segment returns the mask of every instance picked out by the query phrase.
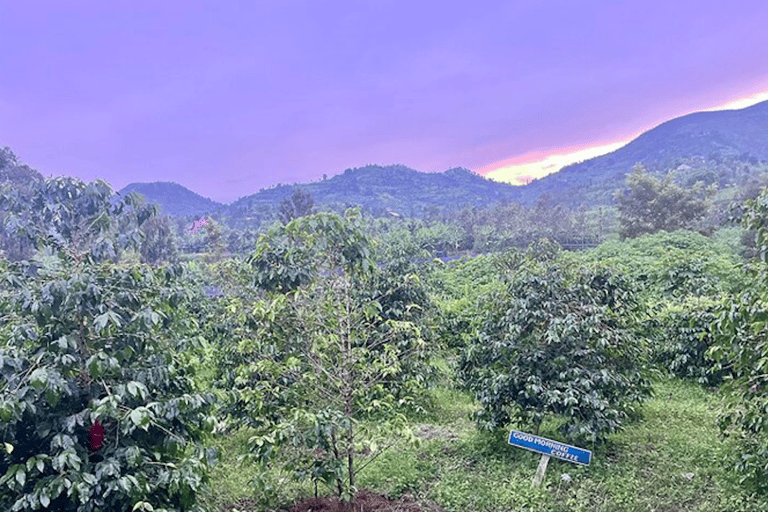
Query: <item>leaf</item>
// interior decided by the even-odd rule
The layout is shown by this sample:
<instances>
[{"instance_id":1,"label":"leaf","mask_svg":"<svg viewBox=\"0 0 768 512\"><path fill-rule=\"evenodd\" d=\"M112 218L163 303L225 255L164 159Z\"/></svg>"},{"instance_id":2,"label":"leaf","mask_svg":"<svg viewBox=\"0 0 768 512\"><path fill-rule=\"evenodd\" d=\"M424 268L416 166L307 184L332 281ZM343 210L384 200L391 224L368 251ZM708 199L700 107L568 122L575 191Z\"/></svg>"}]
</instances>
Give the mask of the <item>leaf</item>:
<instances>
[{"instance_id":1,"label":"leaf","mask_svg":"<svg viewBox=\"0 0 768 512\"><path fill-rule=\"evenodd\" d=\"M138 465L141 461L141 453L139 447L135 446L131 446L126 449L125 454L126 461L130 466L134 466Z\"/></svg>"},{"instance_id":2,"label":"leaf","mask_svg":"<svg viewBox=\"0 0 768 512\"><path fill-rule=\"evenodd\" d=\"M24 486L26 481L26 472L23 466L18 466L18 467L15 474L15 478L18 483L20 486Z\"/></svg>"},{"instance_id":3,"label":"leaf","mask_svg":"<svg viewBox=\"0 0 768 512\"><path fill-rule=\"evenodd\" d=\"M11 403L5 402L0 407L0 420L5 423L9 423L13 415L13 407Z\"/></svg>"},{"instance_id":4,"label":"leaf","mask_svg":"<svg viewBox=\"0 0 768 512\"><path fill-rule=\"evenodd\" d=\"M99 334L106 326L109 320L109 314L105 313L98 316L94 319L94 326Z\"/></svg>"},{"instance_id":5,"label":"leaf","mask_svg":"<svg viewBox=\"0 0 768 512\"><path fill-rule=\"evenodd\" d=\"M66 350L68 346L68 340L66 336L62 336L55 342L61 350Z\"/></svg>"},{"instance_id":6,"label":"leaf","mask_svg":"<svg viewBox=\"0 0 768 512\"><path fill-rule=\"evenodd\" d=\"M127 390L130 395L136 398L144 399L146 396L148 391L145 385L139 382L135 381L130 381L127 385Z\"/></svg>"},{"instance_id":7,"label":"leaf","mask_svg":"<svg viewBox=\"0 0 768 512\"><path fill-rule=\"evenodd\" d=\"M96 329L99 333L105 328L107 324L111 322L115 327L119 327L122 325L122 321L120 315L109 309L108 311L98 316L94 320L94 325Z\"/></svg>"},{"instance_id":8,"label":"leaf","mask_svg":"<svg viewBox=\"0 0 768 512\"><path fill-rule=\"evenodd\" d=\"M149 426L151 422L151 418L148 410L144 407L140 407L131 411L130 418L134 425L147 431Z\"/></svg>"},{"instance_id":9,"label":"leaf","mask_svg":"<svg viewBox=\"0 0 768 512\"><path fill-rule=\"evenodd\" d=\"M59 401L60 397L60 393L54 391L55 390L50 390L50 389L46 391L46 399L52 407L56 407Z\"/></svg>"},{"instance_id":10,"label":"leaf","mask_svg":"<svg viewBox=\"0 0 768 512\"><path fill-rule=\"evenodd\" d=\"M4 448L7 454L11 454L13 452L14 448L10 443L4 442Z\"/></svg>"},{"instance_id":11,"label":"leaf","mask_svg":"<svg viewBox=\"0 0 768 512\"><path fill-rule=\"evenodd\" d=\"M48 381L48 374L46 368L38 368L31 373L30 380L30 385L38 391L44 389Z\"/></svg>"}]
</instances>

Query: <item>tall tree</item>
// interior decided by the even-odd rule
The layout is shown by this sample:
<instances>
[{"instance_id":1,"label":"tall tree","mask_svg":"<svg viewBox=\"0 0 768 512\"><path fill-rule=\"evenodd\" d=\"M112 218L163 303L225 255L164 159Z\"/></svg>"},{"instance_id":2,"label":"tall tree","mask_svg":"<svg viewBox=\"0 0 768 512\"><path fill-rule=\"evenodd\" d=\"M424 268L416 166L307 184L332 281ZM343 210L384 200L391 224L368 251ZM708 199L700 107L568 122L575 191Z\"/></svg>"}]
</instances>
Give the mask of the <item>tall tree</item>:
<instances>
[{"instance_id":1,"label":"tall tree","mask_svg":"<svg viewBox=\"0 0 768 512\"><path fill-rule=\"evenodd\" d=\"M177 257L177 251L171 223L169 217L165 216L159 216L148 220L141 228L144 238L141 243L140 249L141 261L145 263L155 264L162 261L169 262L175 262Z\"/></svg>"},{"instance_id":2,"label":"tall tree","mask_svg":"<svg viewBox=\"0 0 768 512\"><path fill-rule=\"evenodd\" d=\"M8 192L13 191L21 204L29 204L32 190L43 181L42 176L35 170L19 162L18 158L8 147L0 148L0 186L6 185ZM6 229L6 219L9 213L5 207L0 207L0 255L4 255L13 261L29 258L34 253L34 245L28 238L16 236L12 229Z\"/></svg>"},{"instance_id":3,"label":"tall tree","mask_svg":"<svg viewBox=\"0 0 768 512\"><path fill-rule=\"evenodd\" d=\"M626 189L616 194L620 216L622 238L633 238L646 233L653 233L661 230L672 231L691 227L695 221L703 217L707 211L709 197L714 193L715 187L704 188L703 183L698 182L687 191L673 182L671 172L662 181L649 174L641 164L637 164L626 178Z\"/></svg>"},{"instance_id":4,"label":"tall tree","mask_svg":"<svg viewBox=\"0 0 768 512\"><path fill-rule=\"evenodd\" d=\"M303 191L297 187L294 191L291 197L282 201L278 210L278 216L282 223L286 224L294 219L311 214L315 202L310 194Z\"/></svg>"}]
</instances>

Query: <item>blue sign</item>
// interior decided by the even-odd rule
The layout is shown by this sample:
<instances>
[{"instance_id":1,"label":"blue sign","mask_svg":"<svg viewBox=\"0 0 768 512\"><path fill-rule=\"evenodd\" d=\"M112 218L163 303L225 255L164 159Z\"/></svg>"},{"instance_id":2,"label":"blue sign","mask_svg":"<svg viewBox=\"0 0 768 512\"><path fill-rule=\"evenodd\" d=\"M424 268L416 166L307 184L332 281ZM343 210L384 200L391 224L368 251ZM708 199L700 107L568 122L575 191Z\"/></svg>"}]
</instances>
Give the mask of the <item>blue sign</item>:
<instances>
[{"instance_id":1,"label":"blue sign","mask_svg":"<svg viewBox=\"0 0 768 512\"><path fill-rule=\"evenodd\" d=\"M509 444L571 462L585 465L589 465L591 460L591 451L579 448L530 434L516 431L511 431L508 442Z\"/></svg>"}]
</instances>

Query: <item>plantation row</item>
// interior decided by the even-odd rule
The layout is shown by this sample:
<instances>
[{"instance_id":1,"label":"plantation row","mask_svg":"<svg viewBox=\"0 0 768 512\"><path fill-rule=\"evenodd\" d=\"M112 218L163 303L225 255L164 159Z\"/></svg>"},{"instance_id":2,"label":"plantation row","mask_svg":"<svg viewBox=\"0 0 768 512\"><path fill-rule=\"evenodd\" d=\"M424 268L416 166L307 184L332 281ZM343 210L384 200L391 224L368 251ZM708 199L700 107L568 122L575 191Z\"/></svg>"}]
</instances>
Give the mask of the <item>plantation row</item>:
<instances>
[{"instance_id":1,"label":"plantation row","mask_svg":"<svg viewBox=\"0 0 768 512\"><path fill-rule=\"evenodd\" d=\"M668 372L710 388L720 387L729 400L719 417L722 432L739 440L732 461L745 487L764 494L768 480L768 321L765 262L768 195L746 204L743 228L755 231L762 260L744 261L737 255L739 228L724 229L709 238L688 231L663 232L628 241L605 243L589 252L571 253L544 239L527 248L448 263L435 260L408 237L369 234L359 213L303 215L260 236L249 258L149 267L130 257L142 246L141 226L155 214L132 195L113 203L107 186L50 179L30 211L20 215L12 193L1 196L6 228L37 249L32 259L0 260L0 509L74 511L118 510L197 511L217 452L211 448L214 435L244 427L251 433L242 455L266 472L277 467L351 501L356 495L360 473L395 440L416 441L409 416L425 409L426 394L441 374L440 361L452 361L453 387L473 393L479 406L473 417L479 429L498 432L513 426L536 434L548 418L558 418L560 441L594 448L639 418L638 407L654 393L654 382ZM267 477L254 481L255 492L268 503L272 485ZM222 293L211 296L203 291L212 286Z\"/></svg>"}]
</instances>

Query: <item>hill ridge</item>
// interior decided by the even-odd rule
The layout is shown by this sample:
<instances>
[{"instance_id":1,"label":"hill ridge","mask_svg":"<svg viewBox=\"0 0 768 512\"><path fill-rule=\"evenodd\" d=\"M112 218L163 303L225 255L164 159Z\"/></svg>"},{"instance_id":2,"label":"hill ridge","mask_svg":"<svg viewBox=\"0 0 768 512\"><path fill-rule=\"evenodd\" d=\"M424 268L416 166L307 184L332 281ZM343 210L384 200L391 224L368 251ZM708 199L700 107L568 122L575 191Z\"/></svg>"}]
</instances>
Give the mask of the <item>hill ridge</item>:
<instances>
[{"instance_id":1,"label":"hill ridge","mask_svg":"<svg viewBox=\"0 0 768 512\"><path fill-rule=\"evenodd\" d=\"M158 181L154 182L137 182L131 183L122 188L118 193L122 195L132 192L136 192L144 195L148 202L160 205L163 212L169 215L181 217L187 217L217 211L226 205L203 196L175 182L165 181Z\"/></svg>"}]
</instances>

